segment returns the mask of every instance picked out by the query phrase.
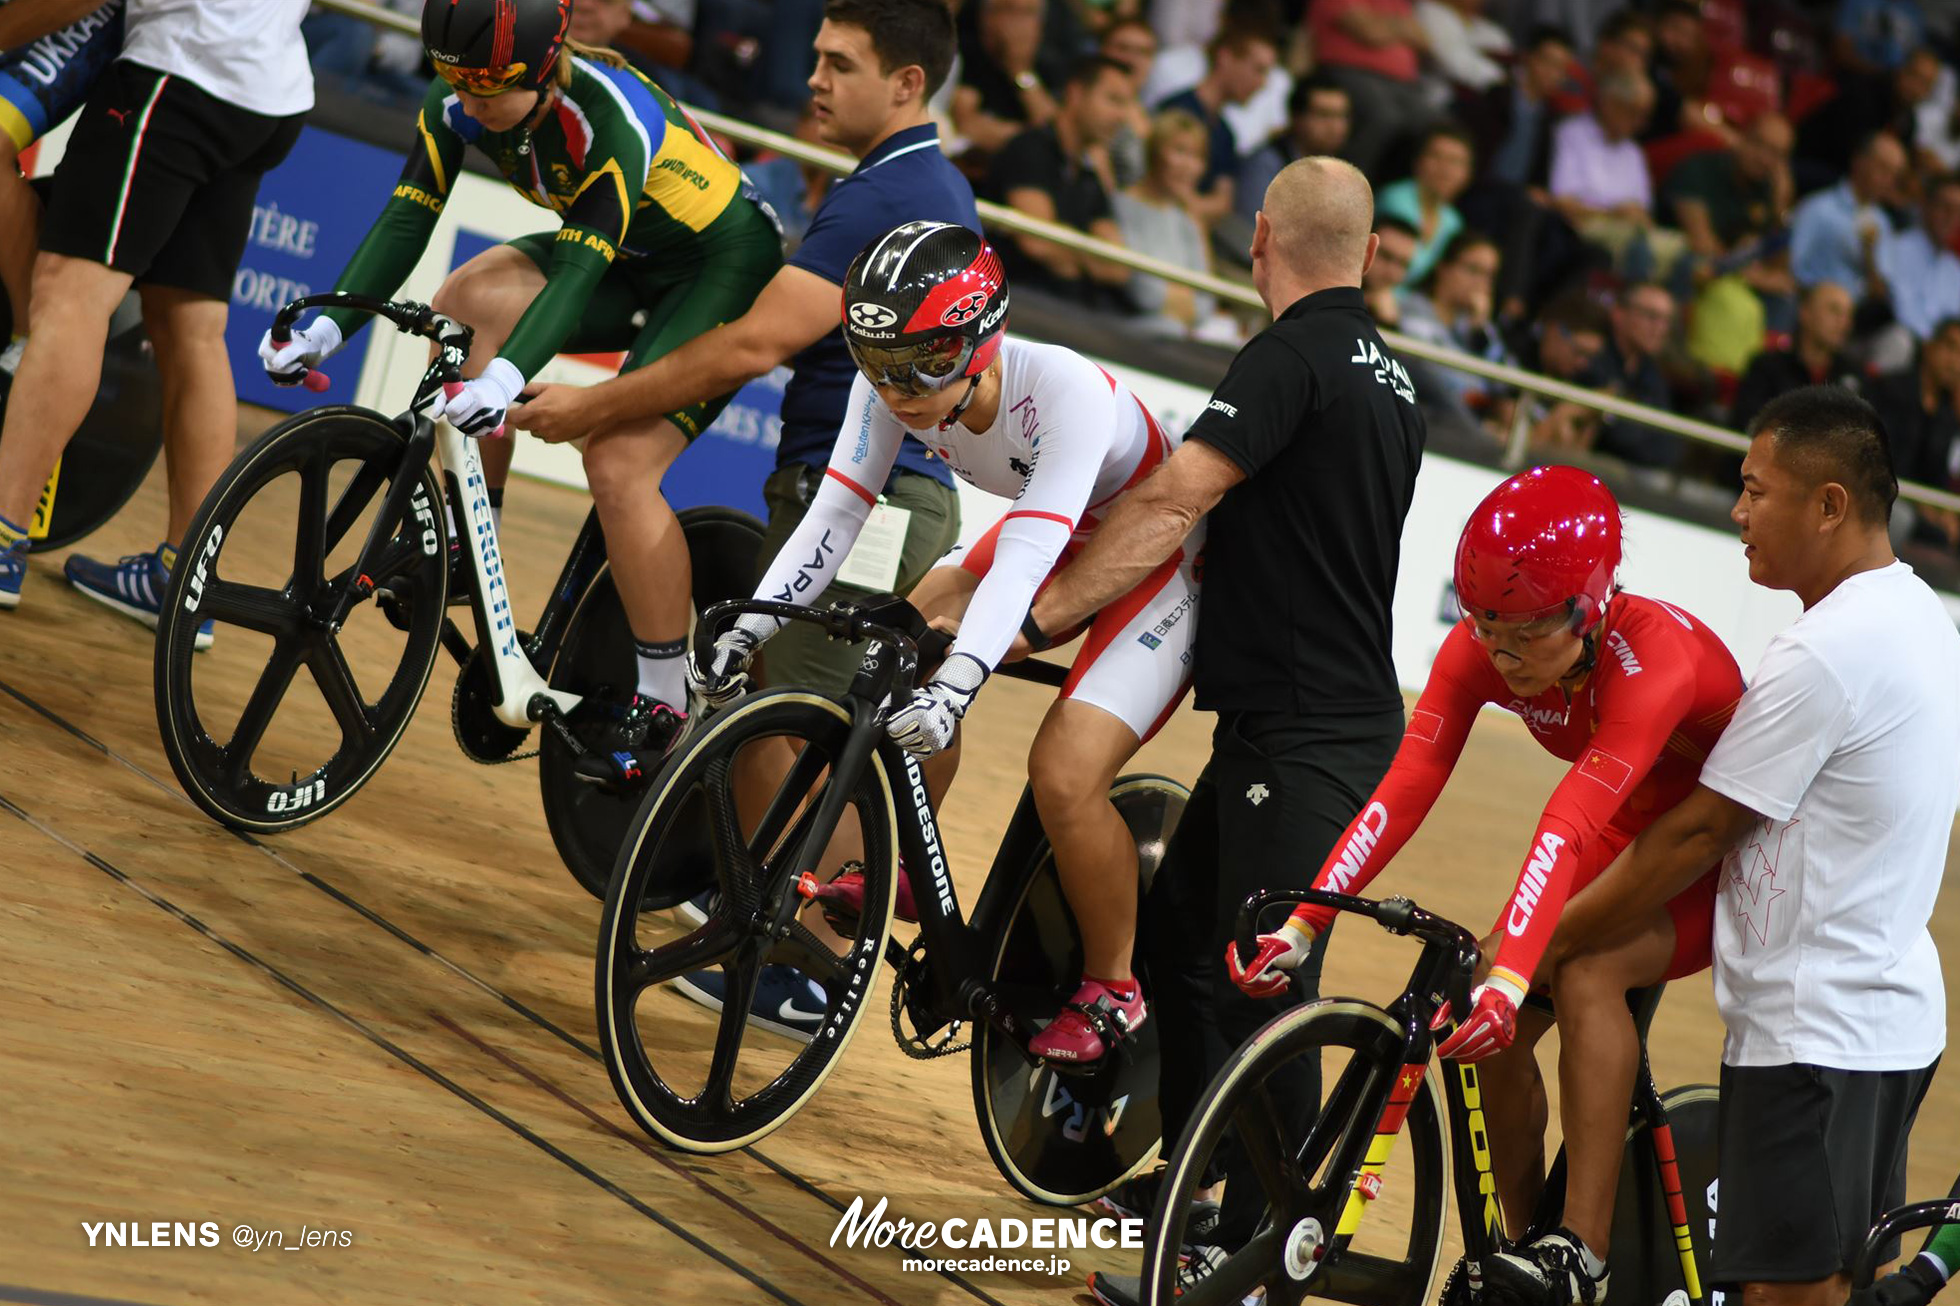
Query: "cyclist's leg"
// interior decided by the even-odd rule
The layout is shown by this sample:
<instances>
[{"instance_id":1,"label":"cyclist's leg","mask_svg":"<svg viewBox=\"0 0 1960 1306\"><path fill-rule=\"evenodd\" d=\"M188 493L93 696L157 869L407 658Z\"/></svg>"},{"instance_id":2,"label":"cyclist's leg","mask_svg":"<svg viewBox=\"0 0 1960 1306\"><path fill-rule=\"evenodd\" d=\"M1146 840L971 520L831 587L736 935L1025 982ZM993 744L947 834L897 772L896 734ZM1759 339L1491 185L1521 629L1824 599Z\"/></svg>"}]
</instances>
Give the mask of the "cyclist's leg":
<instances>
[{"instance_id":1,"label":"cyclist's leg","mask_svg":"<svg viewBox=\"0 0 1960 1306\"><path fill-rule=\"evenodd\" d=\"M432 307L474 328L470 354L461 372L466 377L476 377L500 351L520 317L546 283L544 271L554 233L534 233L484 251L449 273L432 299ZM513 439L488 439L477 442L487 487L498 490L506 483L514 449Z\"/></svg>"},{"instance_id":2,"label":"cyclist's leg","mask_svg":"<svg viewBox=\"0 0 1960 1306\"><path fill-rule=\"evenodd\" d=\"M1553 1022L1549 1013L1533 1003L1518 1011L1513 1046L1476 1064L1483 1109L1490 1140L1491 1167L1507 1229L1513 1235L1521 1234L1530 1221L1545 1181L1544 1133L1549 1117L1548 1098L1534 1048Z\"/></svg>"},{"instance_id":3,"label":"cyclist's leg","mask_svg":"<svg viewBox=\"0 0 1960 1306\"><path fill-rule=\"evenodd\" d=\"M18 158L22 145L6 133L0 131L0 279L10 303L15 332L25 333L29 317L32 270L39 231L42 207L27 178L20 172Z\"/></svg>"},{"instance_id":4,"label":"cyclist's leg","mask_svg":"<svg viewBox=\"0 0 1960 1306\"><path fill-rule=\"evenodd\" d=\"M1561 1113L1567 1162L1567 1182L1563 1223L1602 1259L1607 1255L1630 1104L1639 1067L1640 1041L1626 997L1629 991L1662 981L1676 951L1676 929L1666 909L1654 911L1608 947L1571 956L1557 970L1553 982L1561 1039L1560 1061Z\"/></svg>"},{"instance_id":5,"label":"cyclist's leg","mask_svg":"<svg viewBox=\"0 0 1960 1306\"><path fill-rule=\"evenodd\" d=\"M133 282L130 274L91 260L46 252L36 256L29 340L0 432L0 518L24 527L61 453L93 403L101 374L109 319Z\"/></svg>"}]
</instances>

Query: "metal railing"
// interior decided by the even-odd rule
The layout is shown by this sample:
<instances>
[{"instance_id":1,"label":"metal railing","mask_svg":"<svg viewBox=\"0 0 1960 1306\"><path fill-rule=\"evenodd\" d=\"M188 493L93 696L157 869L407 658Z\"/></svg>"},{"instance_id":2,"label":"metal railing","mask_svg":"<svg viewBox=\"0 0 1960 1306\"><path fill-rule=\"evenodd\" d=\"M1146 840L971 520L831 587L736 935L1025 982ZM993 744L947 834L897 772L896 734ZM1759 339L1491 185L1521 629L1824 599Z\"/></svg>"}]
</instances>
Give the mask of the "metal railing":
<instances>
[{"instance_id":1,"label":"metal railing","mask_svg":"<svg viewBox=\"0 0 1960 1306\"><path fill-rule=\"evenodd\" d=\"M1750 443L1743 435L1712 424L1476 356L1390 330L1380 332L1384 341L1402 354L1555 401L1562 401L1701 443L1736 452L1746 451ZM1029 235L1264 312L1265 306L1250 286L1194 271L985 200L978 208L988 227ZM746 145L767 150L839 174L851 172L857 161L842 151L809 143L735 118L691 107L689 111L706 127ZM322 7L358 17L385 28L419 37L419 24L413 19L361 0L314 0ZM1511 468L1526 462L1530 427L1527 405L1517 404L1503 460ZM1902 499L1960 513L1960 496L1925 485L1901 482Z\"/></svg>"}]
</instances>

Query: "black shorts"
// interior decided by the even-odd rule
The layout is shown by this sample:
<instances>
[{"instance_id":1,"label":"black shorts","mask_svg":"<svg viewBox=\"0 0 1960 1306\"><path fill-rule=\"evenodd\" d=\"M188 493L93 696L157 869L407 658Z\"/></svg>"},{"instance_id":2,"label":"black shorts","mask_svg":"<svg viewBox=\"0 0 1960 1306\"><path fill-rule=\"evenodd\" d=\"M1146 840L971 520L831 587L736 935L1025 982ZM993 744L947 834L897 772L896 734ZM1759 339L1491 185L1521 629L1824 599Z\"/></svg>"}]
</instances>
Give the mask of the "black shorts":
<instances>
[{"instance_id":1,"label":"black shorts","mask_svg":"<svg viewBox=\"0 0 1960 1306\"><path fill-rule=\"evenodd\" d=\"M1857 1071L1798 1064L1767 1067L1721 1067L1718 1124L1719 1184L1711 1279L1715 1286L1732 1288L1748 1282L1813 1282L1850 1270L1879 1214L1904 1201L1908 1134L1937 1064L1913 1071ZM1897 1240L1880 1261L1897 1256Z\"/></svg>"},{"instance_id":2,"label":"black shorts","mask_svg":"<svg viewBox=\"0 0 1960 1306\"><path fill-rule=\"evenodd\" d=\"M183 78L119 59L101 74L80 114L56 175L53 199L42 226L41 250L102 263L129 274L140 283L168 286L227 301L246 243L260 179L286 156L299 136L304 115L268 118L215 98Z\"/></svg>"}]
</instances>

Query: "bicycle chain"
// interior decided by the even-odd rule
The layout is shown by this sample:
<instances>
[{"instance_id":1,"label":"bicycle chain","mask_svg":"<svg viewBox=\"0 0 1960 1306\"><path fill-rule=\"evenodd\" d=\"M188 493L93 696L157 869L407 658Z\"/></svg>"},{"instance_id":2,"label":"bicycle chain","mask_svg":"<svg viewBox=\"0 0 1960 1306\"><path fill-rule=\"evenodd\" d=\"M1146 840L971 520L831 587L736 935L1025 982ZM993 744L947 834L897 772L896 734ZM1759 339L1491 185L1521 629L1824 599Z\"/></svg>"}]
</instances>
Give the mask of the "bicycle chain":
<instances>
[{"instance_id":1,"label":"bicycle chain","mask_svg":"<svg viewBox=\"0 0 1960 1306\"><path fill-rule=\"evenodd\" d=\"M947 1041L937 1045L928 1043L902 1029L901 1015L909 982L906 974L923 962L924 942L915 939L904 966L895 971L893 980L890 1019L894 1039L907 1057L916 1060L927 1061L957 1054L971 1048L971 1039L956 1041L963 1022L953 1021L946 1035Z\"/></svg>"},{"instance_id":2,"label":"bicycle chain","mask_svg":"<svg viewBox=\"0 0 1960 1306\"><path fill-rule=\"evenodd\" d=\"M541 752L540 748L523 751L498 759L486 759L476 755L464 741L457 715L458 702L463 692L463 679L460 673L452 692L452 707L451 714L452 736L465 756L480 765L489 766L500 766L537 758Z\"/></svg>"}]
</instances>

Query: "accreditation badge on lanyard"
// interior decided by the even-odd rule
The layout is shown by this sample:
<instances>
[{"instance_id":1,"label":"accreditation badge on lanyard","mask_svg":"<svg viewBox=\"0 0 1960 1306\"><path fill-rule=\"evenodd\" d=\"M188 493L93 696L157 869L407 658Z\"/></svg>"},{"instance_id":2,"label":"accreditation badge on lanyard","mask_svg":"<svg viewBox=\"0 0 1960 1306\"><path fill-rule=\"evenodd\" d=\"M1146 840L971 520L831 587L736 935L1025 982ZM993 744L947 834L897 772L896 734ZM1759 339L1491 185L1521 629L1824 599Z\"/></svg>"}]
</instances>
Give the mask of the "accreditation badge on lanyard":
<instances>
[{"instance_id":1,"label":"accreditation badge on lanyard","mask_svg":"<svg viewBox=\"0 0 1960 1306\"><path fill-rule=\"evenodd\" d=\"M838 582L877 592L889 592L896 589L911 515L910 510L890 504L882 495L873 506L851 551L837 573Z\"/></svg>"}]
</instances>

